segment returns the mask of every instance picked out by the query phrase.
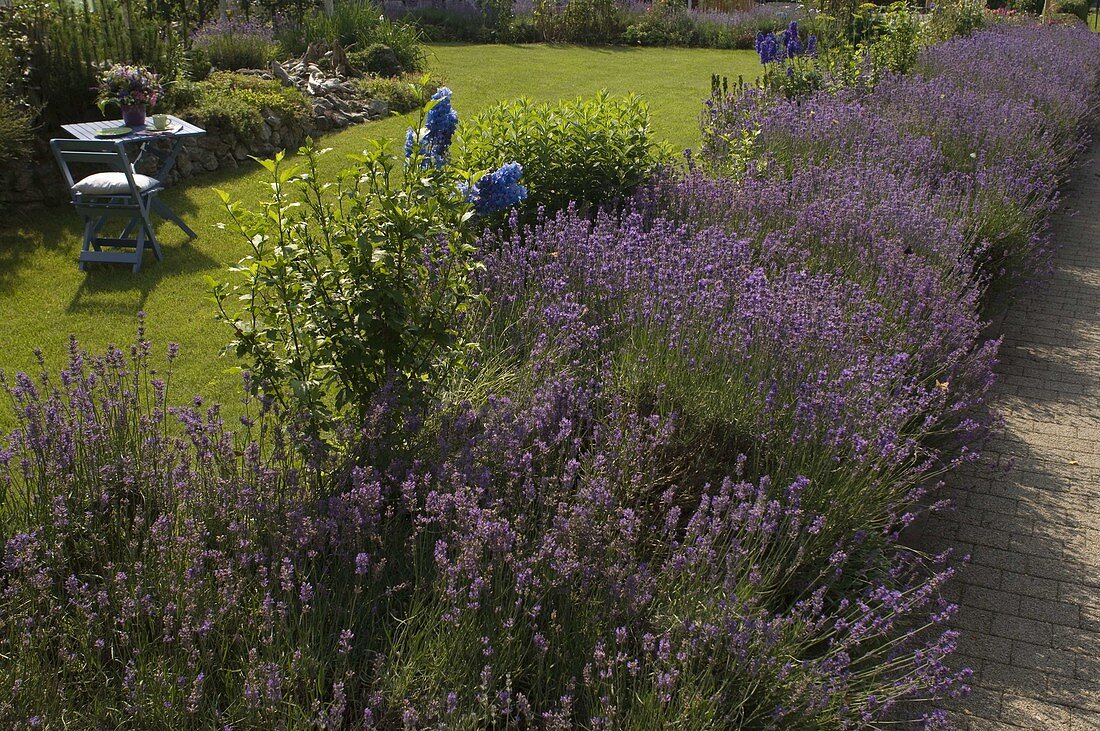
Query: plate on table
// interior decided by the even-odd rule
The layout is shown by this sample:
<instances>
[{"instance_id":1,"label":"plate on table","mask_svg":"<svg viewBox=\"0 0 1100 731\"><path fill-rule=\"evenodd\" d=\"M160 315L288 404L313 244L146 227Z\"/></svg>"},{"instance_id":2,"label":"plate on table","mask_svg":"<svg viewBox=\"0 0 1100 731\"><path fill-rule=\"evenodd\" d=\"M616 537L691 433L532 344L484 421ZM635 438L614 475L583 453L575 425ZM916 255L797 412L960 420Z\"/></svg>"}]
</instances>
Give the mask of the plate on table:
<instances>
[{"instance_id":1,"label":"plate on table","mask_svg":"<svg viewBox=\"0 0 1100 731\"><path fill-rule=\"evenodd\" d=\"M117 127L113 127L100 129L95 132L95 137L118 137L127 135L133 132L132 128L124 126Z\"/></svg>"},{"instance_id":2,"label":"plate on table","mask_svg":"<svg viewBox=\"0 0 1100 731\"><path fill-rule=\"evenodd\" d=\"M138 132L138 134L147 135L152 135L173 134L181 129L181 126L177 124L170 124L167 126L159 129L151 125L146 126L146 127Z\"/></svg>"}]
</instances>

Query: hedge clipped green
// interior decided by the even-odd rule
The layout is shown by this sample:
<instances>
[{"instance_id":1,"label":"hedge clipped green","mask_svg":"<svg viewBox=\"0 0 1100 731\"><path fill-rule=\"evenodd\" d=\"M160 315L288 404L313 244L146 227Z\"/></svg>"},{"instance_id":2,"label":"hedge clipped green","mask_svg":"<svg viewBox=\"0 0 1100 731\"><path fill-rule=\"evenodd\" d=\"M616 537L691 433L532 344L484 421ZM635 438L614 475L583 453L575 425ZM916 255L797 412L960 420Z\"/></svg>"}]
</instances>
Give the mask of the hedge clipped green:
<instances>
[{"instance_id":1,"label":"hedge clipped green","mask_svg":"<svg viewBox=\"0 0 1100 731\"><path fill-rule=\"evenodd\" d=\"M173 88L170 103L172 108L190 120L203 126L227 128L249 136L258 133L263 123L263 109L269 109L284 120L297 120L304 123L309 113L309 104L300 91L282 86L279 82L230 72L215 72L202 82L179 82Z\"/></svg>"},{"instance_id":2,"label":"hedge clipped green","mask_svg":"<svg viewBox=\"0 0 1100 731\"><path fill-rule=\"evenodd\" d=\"M455 160L462 169L475 170L494 169L513 160L519 162L524 169L523 180L529 193L525 206L528 219L542 206L549 212L565 209L573 201L583 210L624 197L659 167L671 160L671 148L654 141L651 131L648 106L637 96L612 97L605 91L592 98L537 104L526 98L498 104L463 122Z\"/></svg>"}]
</instances>

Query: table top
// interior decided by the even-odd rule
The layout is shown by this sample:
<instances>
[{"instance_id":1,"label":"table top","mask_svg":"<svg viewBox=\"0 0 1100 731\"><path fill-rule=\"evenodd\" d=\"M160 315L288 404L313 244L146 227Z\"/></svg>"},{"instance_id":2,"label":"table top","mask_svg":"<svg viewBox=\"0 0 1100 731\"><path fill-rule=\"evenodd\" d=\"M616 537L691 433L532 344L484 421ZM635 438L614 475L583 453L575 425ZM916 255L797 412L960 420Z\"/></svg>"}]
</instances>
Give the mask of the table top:
<instances>
[{"instance_id":1,"label":"table top","mask_svg":"<svg viewBox=\"0 0 1100 731\"><path fill-rule=\"evenodd\" d=\"M170 128L174 127L173 131L155 131L150 124L134 128L133 132L125 136L113 137L96 137L96 131L107 128L123 126L122 119L95 121L62 125L63 129L75 138L85 140L107 140L119 142L141 142L165 138L174 138L195 137L205 135L205 130L172 115L168 115Z\"/></svg>"}]
</instances>

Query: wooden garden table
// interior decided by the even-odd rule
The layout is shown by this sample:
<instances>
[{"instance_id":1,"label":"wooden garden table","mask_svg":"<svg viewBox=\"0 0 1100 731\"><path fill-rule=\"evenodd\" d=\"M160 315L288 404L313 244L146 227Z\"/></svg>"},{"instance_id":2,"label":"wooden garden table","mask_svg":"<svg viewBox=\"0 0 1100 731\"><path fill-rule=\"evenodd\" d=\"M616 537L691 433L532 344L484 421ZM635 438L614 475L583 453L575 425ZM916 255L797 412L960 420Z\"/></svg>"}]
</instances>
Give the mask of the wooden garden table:
<instances>
[{"instance_id":1,"label":"wooden garden table","mask_svg":"<svg viewBox=\"0 0 1100 731\"><path fill-rule=\"evenodd\" d=\"M164 184L170 171L173 167L186 139L205 135L206 131L175 116L168 115L169 123L167 131L157 131L150 124L137 127L128 135L116 137L97 137L96 132L102 129L123 126L123 120L105 120L62 125L63 129L73 137L84 140L104 140L141 147L136 163L147 151L160 161L160 167L152 177ZM193 240L198 235L168 206L157 196L151 200L151 209L160 216L175 223ZM163 146L149 144L155 142L170 142Z\"/></svg>"}]
</instances>

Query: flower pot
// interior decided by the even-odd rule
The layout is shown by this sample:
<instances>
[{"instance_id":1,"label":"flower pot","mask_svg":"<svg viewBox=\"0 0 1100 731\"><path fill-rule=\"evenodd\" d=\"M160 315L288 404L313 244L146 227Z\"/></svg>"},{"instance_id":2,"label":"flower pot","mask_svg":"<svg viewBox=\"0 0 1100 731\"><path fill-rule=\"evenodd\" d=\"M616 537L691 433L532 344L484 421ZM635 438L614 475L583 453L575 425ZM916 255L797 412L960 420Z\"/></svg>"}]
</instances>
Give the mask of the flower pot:
<instances>
[{"instance_id":1,"label":"flower pot","mask_svg":"<svg viewBox=\"0 0 1100 731\"><path fill-rule=\"evenodd\" d=\"M146 111L144 105L137 105L135 106L122 106L122 116L124 125L130 127L137 127L145 125Z\"/></svg>"}]
</instances>

